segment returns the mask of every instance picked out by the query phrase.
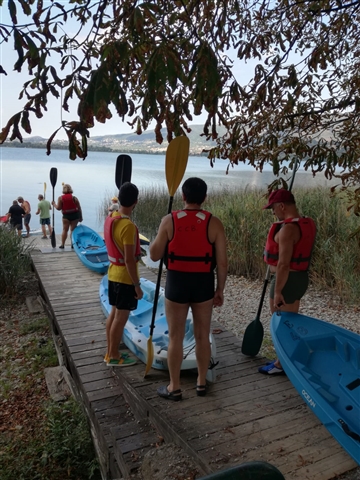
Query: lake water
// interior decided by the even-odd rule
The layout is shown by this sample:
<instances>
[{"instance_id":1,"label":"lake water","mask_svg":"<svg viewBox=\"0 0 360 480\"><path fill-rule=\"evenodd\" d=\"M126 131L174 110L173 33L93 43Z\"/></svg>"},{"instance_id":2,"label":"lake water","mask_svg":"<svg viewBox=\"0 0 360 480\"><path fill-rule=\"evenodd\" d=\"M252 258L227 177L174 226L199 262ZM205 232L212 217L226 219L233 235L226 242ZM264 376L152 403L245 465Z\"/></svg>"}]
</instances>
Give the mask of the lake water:
<instances>
[{"instance_id":1,"label":"lake water","mask_svg":"<svg viewBox=\"0 0 360 480\"><path fill-rule=\"evenodd\" d=\"M78 159L71 161L66 150L53 150L50 156L46 155L45 149L12 148L0 147L0 215L4 215L17 197L22 196L30 202L32 210L31 228L38 228L39 220L35 214L38 202L37 197L39 193L44 193L44 181L46 185L46 199L51 201L53 193L49 177L50 169L55 166L58 170L58 177L55 189L55 200L62 194L62 183L69 183L82 205L84 224L97 231L102 231L102 225L98 218L98 212L103 200L108 196L109 200L117 191L115 181L115 171L116 159L119 153L99 152L90 152L85 161ZM190 157L184 177L197 176L202 178L208 183L208 196L213 191L224 188L257 188L266 190L266 186L275 179L269 166L262 173L257 171L253 167L242 164L233 168L226 175L227 161L217 160L213 169L206 157ZM138 186L140 193L146 189L157 187L167 190L165 175L165 155L132 154L132 182ZM329 185L323 175L313 178L310 173L299 170L296 176L294 187L304 185ZM55 210L55 231L60 233L62 213Z\"/></svg>"}]
</instances>

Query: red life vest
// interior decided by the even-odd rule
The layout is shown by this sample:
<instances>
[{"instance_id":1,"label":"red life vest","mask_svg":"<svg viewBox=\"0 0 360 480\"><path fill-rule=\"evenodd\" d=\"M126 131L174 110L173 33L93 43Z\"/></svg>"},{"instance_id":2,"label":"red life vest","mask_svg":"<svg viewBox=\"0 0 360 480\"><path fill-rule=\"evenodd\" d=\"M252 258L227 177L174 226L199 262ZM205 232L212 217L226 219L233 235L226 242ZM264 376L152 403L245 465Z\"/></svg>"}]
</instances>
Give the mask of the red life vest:
<instances>
[{"instance_id":1,"label":"red life vest","mask_svg":"<svg viewBox=\"0 0 360 480\"><path fill-rule=\"evenodd\" d=\"M166 265L169 270L185 272L210 272L215 268L216 264L215 251L214 244L210 243L208 236L208 226L212 214L204 210L181 210L172 212L173 228L173 238L168 244L165 259Z\"/></svg>"},{"instance_id":2,"label":"red life vest","mask_svg":"<svg viewBox=\"0 0 360 480\"><path fill-rule=\"evenodd\" d=\"M62 198L62 213L65 214L74 213L79 211L79 209L76 203L72 194L68 193L69 194L63 194L61 198Z\"/></svg>"},{"instance_id":3,"label":"red life vest","mask_svg":"<svg viewBox=\"0 0 360 480\"><path fill-rule=\"evenodd\" d=\"M301 238L294 246L293 254L290 265L290 269L300 271L305 271L309 269L312 251L316 234L316 227L314 221L308 217L303 217L299 218L292 218L282 221L274 223L271 227L268 235L264 252L264 260L268 265L277 266L279 255L279 246L274 239L275 235L284 224L296 222L298 224L301 231Z\"/></svg>"},{"instance_id":4,"label":"red life vest","mask_svg":"<svg viewBox=\"0 0 360 480\"><path fill-rule=\"evenodd\" d=\"M115 265L120 266L125 266L124 252L122 251L114 240L113 237L114 222L123 219L127 219L131 222L128 216L116 215L118 216L108 216L105 221L104 228L104 238L107 249L108 257L110 262ZM136 240L135 257L137 263L141 257L141 250L138 230L135 224L136 232Z\"/></svg>"}]
</instances>

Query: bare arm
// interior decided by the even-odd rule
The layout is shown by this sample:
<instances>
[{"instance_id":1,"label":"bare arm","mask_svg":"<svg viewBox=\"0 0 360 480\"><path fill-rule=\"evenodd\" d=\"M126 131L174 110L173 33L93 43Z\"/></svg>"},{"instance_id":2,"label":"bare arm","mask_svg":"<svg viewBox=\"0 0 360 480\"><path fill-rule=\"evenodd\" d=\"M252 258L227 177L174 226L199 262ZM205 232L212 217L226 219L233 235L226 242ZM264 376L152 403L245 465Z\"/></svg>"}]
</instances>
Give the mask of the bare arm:
<instances>
[{"instance_id":1,"label":"bare arm","mask_svg":"<svg viewBox=\"0 0 360 480\"><path fill-rule=\"evenodd\" d=\"M216 259L217 265L216 272L217 278L217 282L216 289L214 297L214 306L222 306L224 299L224 293L223 295L228 269L227 253L226 244L226 240L224 228L222 222L218 218L213 216L210 221L209 228L209 240L215 243Z\"/></svg>"},{"instance_id":2,"label":"bare arm","mask_svg":"<svg viewBox=\"0 0 360 480\"><path fill-rule=\"evenodd\" d=\"M287 224L279 232L277 238L279 246L279 259L276 268L276 279L274 295L274 305L275 307L283 303L285 306L285 301L281 293L288 279L290 268L291 259L293 254L294 245L299 239L299 230L297 225Z\"/></svg>"},{"instance_id":3,"label":"bare arm","mask_svg":"<svg viewBox=\"0 0 360 480\"><path fill-rule=\"evenodd\" d=\"M158 232L156 237L150 246L150 256L151 260L156 261L160 260L164 255L167 243L171 239L173 234L173 229L171 213L162 219Z\"/></svg>"},{"instance_id":4,"label":"bare arm","mask_svg":"<svg viewBox=\"0 0 360 480\"><path fill-rule=\"evenodd\" d=\"M140 280L139 280L137 268L135 256L135 245L124 245L124 255L125 265L130 277L132 281L135 286L136 297L139 301L143 296L143 292L140 286Z\"/></svg>"},{"instance_id":5,"label":"bare arm","mask_svg":"<svg viewBox=\"0 0 360 480\"><path fill-rule=\"evenodd\" d=\"M51 203L54 207L55 208L58 210L62 210L62 199L63 198L59 197L57 203L54 201L51 202Z\"/></svg>"}]
</instances>

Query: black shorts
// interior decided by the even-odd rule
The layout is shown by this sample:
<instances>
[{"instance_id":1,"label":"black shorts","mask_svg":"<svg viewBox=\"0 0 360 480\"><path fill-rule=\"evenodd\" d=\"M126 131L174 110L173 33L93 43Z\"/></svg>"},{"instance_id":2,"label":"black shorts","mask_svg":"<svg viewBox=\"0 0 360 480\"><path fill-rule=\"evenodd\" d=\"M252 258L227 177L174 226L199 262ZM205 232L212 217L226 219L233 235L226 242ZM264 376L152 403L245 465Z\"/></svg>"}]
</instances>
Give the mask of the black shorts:
<instances>
[{"instance_id":1,"label":"black shorts","mask_svg":"<svg viewBox=\"0 0 360 480\"><path fill-rule=\"evenodd\" d=\"M214 298L215 283L214 278L214 272L206 273L192 273L167 270L167 274L165 290L165 297L169 300L174 302L183 304L192 303L199 303L207 301Z\"/></svg>"},{"instance_id":2,"label":"black shorts","mask_svg":"<svg viewBox=\"0 0 360 480\"><path fill-rule=\"evenodd\" d=\"M287 304L291 304L298 300L302 298L308 288L309 280L308 271L301 271L297 272L291 271L289 273L288 279L281 293L282 293L284 299ZM274 297L275 284L276 280L276 275L273 275L270 285L270 298L273 299Z\"/></svg>"},{"instance_id":3,"label":"black shorts","mask_svg":"<svg viewBox=\"0 0 360 480\"><path fill-rule=\"evenodd\" d=\"M31 214L29 213L30 214L26 214L24 217L24 225L29 225L31 218Z\"/></svg>"},{"instance_id":4,"label":"black shorts","mask_svg":"<svg viewBox=\"0 0 360 480\"><path fill-rule=\"evenodd\" d=\"M138 300L135 297L136 294L134 285L125 284L116 282L108 281L108 292L109 302L111 306L115 306L119 310L127 310L132 311L136 309L138 304Z\"/></svg>"},{"instance_id":5,"label":"black shorts","mask_svg":"<svg viewBox=\"0 0 360 480\"><path fill-rule=\"evenodd\" d=\"M18 223L20 224L10 224L11 226L11 228L18 230L22 230L23 228L23 227L22 223Z\"/></svg>"},{"instance_id":6,"label":"black shorts","mask_svg":"<svg viewBox=\"0 0 360 480\"><path fill-rule=\"evenodd\" d=\"M40 220L40 224L43 225L50 225L50 218L41 218Z\"/></svg>"},{"instance_id":7,"label":"black shorts","mask_svg":"<svg viewBox=\"0 0 360 480\"><path fill-rule=\"evenodd\" d=\"M80 220L80 212L73 212L71 213L63 214L63 219L65 219L71 222L71 221Z\"/></svg>"}]
</instances>

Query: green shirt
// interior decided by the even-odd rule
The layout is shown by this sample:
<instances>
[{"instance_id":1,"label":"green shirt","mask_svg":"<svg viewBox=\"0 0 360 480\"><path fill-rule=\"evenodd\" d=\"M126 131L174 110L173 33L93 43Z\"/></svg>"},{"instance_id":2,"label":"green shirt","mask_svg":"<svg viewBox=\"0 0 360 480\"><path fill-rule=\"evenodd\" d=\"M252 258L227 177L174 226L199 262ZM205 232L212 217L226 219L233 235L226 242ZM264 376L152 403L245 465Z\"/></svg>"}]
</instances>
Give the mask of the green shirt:
<instances>
[{"instance_id":1,"label":"green shirt","mask_svg":"<svg viewBox=\"0 0 360 480\"><path fill-rule=\"evenodd\" d=\"M38 208L40 211L40 219L46 219L50 218L50 213L51 205L49 201L47 200L41 200L38 204Z\"/></svg>"}]
</instances>

